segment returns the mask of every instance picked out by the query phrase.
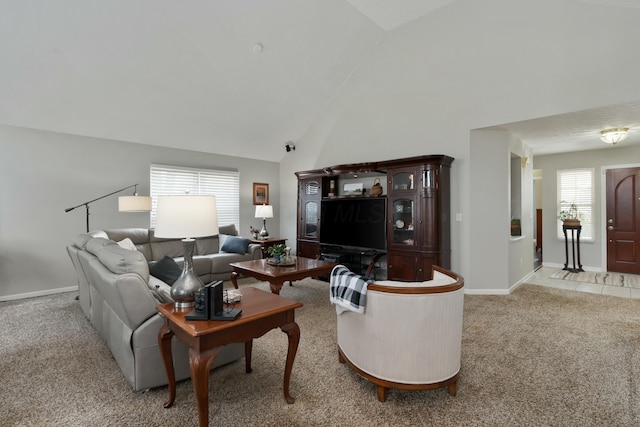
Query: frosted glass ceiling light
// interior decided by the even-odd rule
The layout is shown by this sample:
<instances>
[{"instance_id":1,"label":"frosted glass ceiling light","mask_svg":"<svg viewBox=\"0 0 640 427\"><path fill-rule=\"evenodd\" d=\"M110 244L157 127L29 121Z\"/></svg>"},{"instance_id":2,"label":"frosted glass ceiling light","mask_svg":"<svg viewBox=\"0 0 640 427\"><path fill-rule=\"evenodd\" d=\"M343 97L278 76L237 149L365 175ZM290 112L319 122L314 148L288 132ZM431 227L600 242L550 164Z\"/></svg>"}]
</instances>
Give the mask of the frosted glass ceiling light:
<instances>
[{"instance_id":1,"label":"frosted glass ceiling light","mask_svg":"<svg viewBox=\"0 0 640 427\"><path fill-rule=\"evenodd\" d=\"M602 141L608 144L614 145L623 140L628 136L628 128L613 128L611 129L607 129L600 132Z\"/></svg>"}]
</instances>

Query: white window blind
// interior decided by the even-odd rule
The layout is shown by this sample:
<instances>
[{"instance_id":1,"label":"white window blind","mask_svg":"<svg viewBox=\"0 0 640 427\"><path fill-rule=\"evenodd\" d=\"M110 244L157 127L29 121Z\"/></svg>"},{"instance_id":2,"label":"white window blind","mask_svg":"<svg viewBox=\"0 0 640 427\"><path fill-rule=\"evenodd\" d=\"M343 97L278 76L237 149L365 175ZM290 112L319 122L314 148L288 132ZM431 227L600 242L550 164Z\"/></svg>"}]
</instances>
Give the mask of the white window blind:
<instances>
[{"instance_id":1,"label":"white window blind","mask_svg":"<svg viewBox=\"0 0 640 427\"><path fill-rule=\"evenodd\" d=\"M557 215L563 210L568 210L572 204L576 205L582 228L580 238L581 241L589 241L593 242L595 237L594 228L594 168L582 168L580 169L557 170ZM562 229L562 222L558 220L557 231L557 235L559 239L564 239L564 235Z\"/></svg>"},{"instance_id":2,"label":"white window blind","mask_svg":"<svg viewBox=\"0 0 640 427\"><path fill-rule=\"evenodd\" d=\"M159 195L182 195L186 194L195 195L215 195L219 226L234 224L239 230L239 172L208 169L201 169L181 167L166 165L152 164L150 168L150 195L152 199L152 209L150 215L151 228L155 228L157 213L157 199Z\"/></svg>"}]
</instances>

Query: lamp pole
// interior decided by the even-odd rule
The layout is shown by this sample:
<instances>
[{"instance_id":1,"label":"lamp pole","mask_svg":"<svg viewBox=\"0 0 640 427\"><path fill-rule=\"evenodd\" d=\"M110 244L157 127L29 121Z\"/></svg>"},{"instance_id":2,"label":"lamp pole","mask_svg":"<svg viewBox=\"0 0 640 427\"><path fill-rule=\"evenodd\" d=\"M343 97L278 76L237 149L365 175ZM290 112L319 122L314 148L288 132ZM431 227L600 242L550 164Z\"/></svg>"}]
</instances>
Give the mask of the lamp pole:
<instances>
[{"instance_id":1,"label":"lamp pole","mask_svg":"<svg viewBox=\"0 0 640 427\"><path fill-rule=\"evenodd\" d=\"M86 207L86 232L89 233L89 214L90 216L89 208L89 204L102 199L118 193L133 187L137 187L138 184L134 184L115 191L86 202L80 204L76 206L65 209L65 212L69 212L79 207L84 206Z\"/></svg>"}]
</instances>

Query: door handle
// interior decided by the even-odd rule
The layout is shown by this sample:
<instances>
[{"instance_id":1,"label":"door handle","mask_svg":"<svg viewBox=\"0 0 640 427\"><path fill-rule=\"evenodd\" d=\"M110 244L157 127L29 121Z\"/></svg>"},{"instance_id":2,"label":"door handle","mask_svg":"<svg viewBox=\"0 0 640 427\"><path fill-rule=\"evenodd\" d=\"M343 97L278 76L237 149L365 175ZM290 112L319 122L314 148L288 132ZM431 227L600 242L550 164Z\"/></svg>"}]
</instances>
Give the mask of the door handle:
<instances>
[{"instance_id":1,"label":"door handle","mask_svg":"<svg viewBox=\"0 0 640 427\"><path fill-rule=\"evenodd\" d=\"M606 228L611 231L615 229L614 228L612 225L610 225Z\"/></svg>"}]
</instances>

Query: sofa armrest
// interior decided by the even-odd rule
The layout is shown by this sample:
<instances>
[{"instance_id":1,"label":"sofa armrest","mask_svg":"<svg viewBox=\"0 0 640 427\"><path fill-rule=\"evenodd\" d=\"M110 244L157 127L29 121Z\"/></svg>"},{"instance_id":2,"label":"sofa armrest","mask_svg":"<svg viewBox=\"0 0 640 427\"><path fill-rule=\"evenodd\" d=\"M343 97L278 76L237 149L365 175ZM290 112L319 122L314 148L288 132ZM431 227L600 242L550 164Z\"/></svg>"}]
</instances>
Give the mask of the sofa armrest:
<instances>
[{"instance_id":1,"label":"sofa armrest","mask_svg":"<svg viewBox=\"0 0 640 427\"><path fill-rule=\"evenodd\" d=\"M138 272L114 273L104 266L98 258L86 252L80 252L79 260L87 276L88 281L94 289L111 308L125 325L132 330L156 313L155 307L157 303L148 287L148 273L145 279ZM101 319L94 319L100 322Z\"/></svg>"},{"instance_id":2,"label":"sofa armrest","mask_svg":"<svg viewBox=\"0 0 640 427\"><path fill-rule=\"evenodd\" d=\"M246 252L250 254L252 259L260 259L263 257L262 254L262 248L260 244L258 244L250 243Z\"/></svg>"}]
</instances>

